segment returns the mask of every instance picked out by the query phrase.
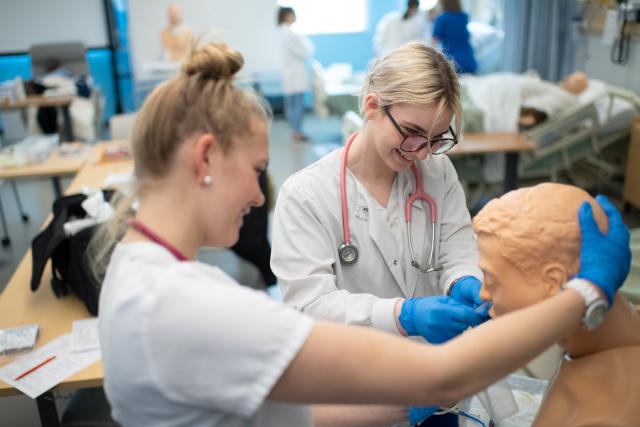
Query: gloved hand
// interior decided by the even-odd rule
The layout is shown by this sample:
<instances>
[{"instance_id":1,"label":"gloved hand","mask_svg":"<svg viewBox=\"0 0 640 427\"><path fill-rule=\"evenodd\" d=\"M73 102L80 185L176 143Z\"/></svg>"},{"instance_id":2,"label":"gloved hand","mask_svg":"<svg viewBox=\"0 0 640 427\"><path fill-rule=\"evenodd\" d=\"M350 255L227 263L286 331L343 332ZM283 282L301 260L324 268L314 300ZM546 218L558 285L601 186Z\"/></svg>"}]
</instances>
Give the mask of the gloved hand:
<instances>
[{"instance_id":1,"label":"gloved hand","mask_svg":"<svg viewBox=\"0 0 640 427\"><path fill-rule=\"evenodd\" d=\"M482 286L480 280L473 276L463 276L454 283L451 288L449 294L453 299L462 304L464 304L472 308L475 308L479 306L484 302L479 295L481 287Z\"/></svg>"},{"instance_id":2,"label":"gloved hand","mask_svg":"<svg viewBox=\"0 0 640 427\"><path fill-rule=\"evenodd\" d=\"M439 406L435 406L419 407L409 406L408 411L408 418L410 426L415 426L419 424L428 418L434 413L439 410Z\"/></svg>"},{"instance_id":3,"label":"gloved hand","mask_svg":"<svg viewBox=\"0 0 640 427\"><path fill-rule=\"evenodd\" d=\"M612 303L615 292L622 286L629 272L631 259L630 242L630 232L623 222L620 214L606 197L599 195L595 198L607 216L609 229L606 235L600 232L594 219L591 204L584 202L578 213L582 237L581 242L580 269L577 277L583 278L597 285L607 296L610 306Z\"/></svg>"},{"instance_id":4,"label":"gloved hand","mask_svg":"<svg viewBox=\"0 0 640 427\"><path fill-rule=\"evenodd\" d=\"M487 319L469 307L454 300L447 296L430 296L428 297L411 298L404 301L399 317L399 322L409 336L419 335L431 343L436 344L442 343L458 335L471 326L476 326Z\"/></svg>"}]
</instances>

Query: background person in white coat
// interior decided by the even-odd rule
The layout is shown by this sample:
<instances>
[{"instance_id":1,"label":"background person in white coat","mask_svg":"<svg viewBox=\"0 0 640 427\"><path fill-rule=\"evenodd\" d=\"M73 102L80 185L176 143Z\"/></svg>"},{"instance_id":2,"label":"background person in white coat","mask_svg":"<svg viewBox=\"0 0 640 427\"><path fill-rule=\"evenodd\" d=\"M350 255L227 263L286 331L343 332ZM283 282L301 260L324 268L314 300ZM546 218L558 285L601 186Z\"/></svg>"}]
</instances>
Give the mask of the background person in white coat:
<instances>
[{"instance_id":1,"label":"background person in white coat","mask_svg":"<svg viewBox=\"0 0 640 427\"><path fill-rule=\"evenodd\" d=\"M448 404L483 387L515 369L578 326L588 300L575 290L568 290L520 312L509 314L441 346L425 346L372 330L314 320L232 280L217 267L199 262L195 256L202 246L228 247L236 243L244 214L265 202L257 179L268 163L268 112L255 95L234 85L234 77L244 63L241 54L223 44L210 44L191 51L178 76L158 86L147 98L139 113L131 142L134 160L135 181L129 198L120 202L115 214L91 243L98 273L108 265L100 296L99 328L106 391L115 420L124 427L153 426L183 427L384 426L410 418L415 422L425 417L421 407L407 412L407 404ZM581 254L588 262L581 264L580 275L598 286L584 284L595 293L599 288L610 298L625 280L630 264L629 234L615 211L608 237L597 230L590 215L586 215ZM139 203L136 212L130 208L134 199Z\"/></svg>"},{"instance_id":2,"label":"background person in white coat","mask_svg":"<svg viewBox=\"0 0 640 427\"><path fill-rule=\"evenodd\" d=\"M395 11L390 12L383 16L377 25L374 36L374 51L377 56L383 56L392 50L410 41L422 41L429 45L431 37L431 21L427 13L422 13L419 8L419 0L408 0L406 9L403 14Z\"/></svg>"},{"instance_id":3,"label":"background person in white coat","mask_svg":"<svg viewBox=\"0 0 640 427\"><path fill-rule=\"evenodd\" d=\"M309 79L306 67L306 61L312 57L314 49L313 45L309 39L293 31L291 27L296 20L295 10L290 7L279 7L277 21L280 30L283 63L282 68L282 77L284 96L285 113L288 121L293 130L292 138L297 142L305 141L309 138L303 133L304 103L304 93L310 89Z\"/></svg>"}]
</instances>

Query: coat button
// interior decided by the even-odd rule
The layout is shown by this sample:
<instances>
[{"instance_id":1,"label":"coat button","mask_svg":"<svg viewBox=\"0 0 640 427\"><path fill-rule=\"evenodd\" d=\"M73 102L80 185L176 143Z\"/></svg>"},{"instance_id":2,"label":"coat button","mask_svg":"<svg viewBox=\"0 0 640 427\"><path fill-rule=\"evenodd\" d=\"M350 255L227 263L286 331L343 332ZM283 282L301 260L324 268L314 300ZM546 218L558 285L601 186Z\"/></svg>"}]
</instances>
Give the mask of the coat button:
<instances>
[{"instance_id":1,"label":"coat button","mask_svg":"<svg viewBox=\"0 0 640 427\"><path fill-rule=\"evenodd\" d=\"M393 260L393 265L397 265L398 264L398 260L396 259L397 260Z\"/></svg>"}]
</instances>

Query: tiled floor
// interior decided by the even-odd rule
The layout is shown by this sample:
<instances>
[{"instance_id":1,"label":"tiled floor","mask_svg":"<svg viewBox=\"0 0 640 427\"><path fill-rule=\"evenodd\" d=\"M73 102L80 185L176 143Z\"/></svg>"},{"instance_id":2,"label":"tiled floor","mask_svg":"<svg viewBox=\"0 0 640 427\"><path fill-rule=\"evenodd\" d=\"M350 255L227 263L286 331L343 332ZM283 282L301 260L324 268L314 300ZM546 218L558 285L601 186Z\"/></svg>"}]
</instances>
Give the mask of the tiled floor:
<instances>
[{"instance_id":1,"label":"tiled floor","mask_svg":"<svg viewBox=\"0 0 640 427\"><path fill-rule=\"evenodd\" d=\"M11 246L0 248L0 292L29 247L32 238L36 235L51 207L53 196L51 183L47 180L19 181L18 186L22 203L30 218L29 223L23 223L18 212L10 186L6 183L0 187L0 195L7 219L11 241ZM305 123L307 133L312 137L309 143L293 143L289 136L288 127L282 119L275 119L271 132L270 161L269 171L275 188L279 188L290 174L309 164L341 144L340 121L337 117L324 120L308 117ZM39 425L35 402L23 396L0 398L0 427L35 427ZM259 285L261 279L255 267L239 259L228 250L203 251L201 258L220 266L240 282L249 285ZM634 210L624 216L627 223L633 227L640 227L640 211ZM58 401L60 408L67 406L63 395ZM70 182L66 178L63 187Z\"/></svg>"}]
</instances>

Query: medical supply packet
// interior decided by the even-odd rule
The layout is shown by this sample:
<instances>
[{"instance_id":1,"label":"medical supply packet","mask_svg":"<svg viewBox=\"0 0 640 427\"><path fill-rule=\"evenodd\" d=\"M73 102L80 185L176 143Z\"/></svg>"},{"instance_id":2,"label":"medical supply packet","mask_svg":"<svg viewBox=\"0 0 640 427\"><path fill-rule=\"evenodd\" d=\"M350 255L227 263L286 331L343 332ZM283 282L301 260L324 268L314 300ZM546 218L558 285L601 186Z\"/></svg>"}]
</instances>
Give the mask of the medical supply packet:
<instances>
[{"instance_id":1,"label":"medical supply packet","mask_svg":"<svg viewBox=\"0 0 640 427\"><path fill-rule=\"evenodd\" d=\"M3 355L33 348L37 340L39 332L39 325L36 324L32 325L26 325L12 328L0 329L0 355Z\"/></svg>"}]
</instances>

